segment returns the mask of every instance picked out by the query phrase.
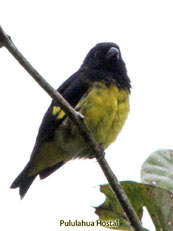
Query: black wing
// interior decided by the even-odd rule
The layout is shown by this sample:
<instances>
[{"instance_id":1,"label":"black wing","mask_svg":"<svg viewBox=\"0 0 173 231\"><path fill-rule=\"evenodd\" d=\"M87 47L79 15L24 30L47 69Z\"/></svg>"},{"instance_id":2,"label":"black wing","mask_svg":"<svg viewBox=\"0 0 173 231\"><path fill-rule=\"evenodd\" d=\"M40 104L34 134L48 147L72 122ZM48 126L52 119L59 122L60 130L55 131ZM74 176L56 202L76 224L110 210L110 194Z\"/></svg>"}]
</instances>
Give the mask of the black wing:
<instances>
[{"instance_id":1,"label":"black wing","mask_svg":"<svg viewBox=\"0 0 173 231\"><path fill-rule=\"evenodd\" d=\"M84 73L79 68L79 70L66 80L57 90L69 103L72 107L75 107L81 98L87 90L89 86L89 84L85 80ZM49 140L53 137L54 133L54 132L57 128L62 122L65 118L65 116L61 119L57 119L55 115L53 115L53 108L54 106L58 106L56 102L55 103L53 100L44 116L37 135L36 144L33 151L33 155L39 145L43 142L45 142Z\"/></svg>"}]
</instances>

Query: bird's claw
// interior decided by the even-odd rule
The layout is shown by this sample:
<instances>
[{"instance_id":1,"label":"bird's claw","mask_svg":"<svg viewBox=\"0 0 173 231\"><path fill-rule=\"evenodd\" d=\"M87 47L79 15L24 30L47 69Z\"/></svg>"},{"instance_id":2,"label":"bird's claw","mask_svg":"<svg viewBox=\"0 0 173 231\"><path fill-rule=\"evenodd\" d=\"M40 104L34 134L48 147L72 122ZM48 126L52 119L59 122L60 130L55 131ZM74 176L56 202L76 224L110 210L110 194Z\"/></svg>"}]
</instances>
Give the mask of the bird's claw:
<instances>
[{"instance_id":1,"label":"bird's claw","mask_svg":"<svg viewBox=\"0 0 173 231\"><path fill-rule=\"evenodd\" d=\"M104 147L103 143L99 143L98 146L99 151L100 149L100 153L98 154L100 154L98 158L96 159L100 159L104 157L105 156ZM96 155L92 154L90 154L88 158L91 159L96 158Z\"/></svg>"}]
</instances>

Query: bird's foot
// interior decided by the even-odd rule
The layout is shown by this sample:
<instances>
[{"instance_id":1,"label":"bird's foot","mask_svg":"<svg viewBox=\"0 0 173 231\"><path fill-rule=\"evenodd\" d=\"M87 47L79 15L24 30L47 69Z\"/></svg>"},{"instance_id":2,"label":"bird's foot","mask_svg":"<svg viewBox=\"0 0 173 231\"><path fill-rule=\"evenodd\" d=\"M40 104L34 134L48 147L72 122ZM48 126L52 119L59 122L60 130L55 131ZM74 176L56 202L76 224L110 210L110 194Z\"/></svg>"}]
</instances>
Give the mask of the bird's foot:
<instances>
[{"instance_id":1,"label":"bird's foot","mask_svg":"<svg viewBox=\"0 0 173 231\"><path fill-rule=\"evenodd\" d=\"M103 143L99 143L98 146L99 151L100 149L99 157L97 158L96 155L95 155L92 153L90 154L88 158L91 159L96 158L99 159L103 158L105 156L104 147Z\"/></svg>"}]
</instances>

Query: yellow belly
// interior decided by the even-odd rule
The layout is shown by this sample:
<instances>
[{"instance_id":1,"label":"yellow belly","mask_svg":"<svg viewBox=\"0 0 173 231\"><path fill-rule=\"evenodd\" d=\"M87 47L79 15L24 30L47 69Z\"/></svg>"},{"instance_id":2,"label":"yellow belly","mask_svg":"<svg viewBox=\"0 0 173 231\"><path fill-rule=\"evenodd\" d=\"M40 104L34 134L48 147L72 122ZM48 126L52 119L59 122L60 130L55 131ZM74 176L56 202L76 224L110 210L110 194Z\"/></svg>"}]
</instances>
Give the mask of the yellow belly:
<instances>
[{"instance_id":1,"label":"yellow belly","mask_svg":"<svg viewBox=\"0 0 173 231\"><path fill-rule=\"evenodd\" d=\"M111 85L108 87L102 83L95 83L89 91L89 92L80 102L76 107L84 116L84 120L86 125L94 136L97 142L102 144L106 148L114 141L121 130L127 117L129 110L129 95L127 91L123 90L119 90L115 85ZM61 161L68 161L71 159L83 157L88 157L90 154L90 150L80 134L77 127L73 123L72 121L66 118L62 124L58 128L55 133L54 138L50 141L44 143L39 147L38 152L34 154L31 159L32 164L30 170L28 174L32 175L36 174L41 171L52 166ZM58 107L53 107L53 113L57 116L58 120L60 116L62 117L66 114Z\"/></svg>"},{"instance_id":2,"label":"yellow belly","mask_svg":"<svg viewBox=\"0 0 173 231\"><path fill-rule=\"evenodd\" d=\"M108 87L102 83L95 83L87 97L82 100L78 106L81 108L80 111L84 116L86 125L93 134L98 143L102 143L105 149L114 141L121 130L127 118L129 110L129 94L126 90L122 90L118 89L115 85L111 85Z\"/></svg>"}]
</instances>

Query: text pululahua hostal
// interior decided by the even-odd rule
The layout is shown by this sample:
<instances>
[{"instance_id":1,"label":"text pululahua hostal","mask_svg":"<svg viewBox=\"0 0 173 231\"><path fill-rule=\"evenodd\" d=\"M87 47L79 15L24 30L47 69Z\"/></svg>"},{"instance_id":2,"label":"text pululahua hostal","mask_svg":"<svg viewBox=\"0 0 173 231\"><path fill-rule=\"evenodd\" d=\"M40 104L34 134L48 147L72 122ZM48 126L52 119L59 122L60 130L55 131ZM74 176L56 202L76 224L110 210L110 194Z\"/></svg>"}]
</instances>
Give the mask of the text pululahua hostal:
<instances>
[{"instance_id":1,"label":"text pululahua hostal","mask_svg":"<svg viewBox=\"0 0 173 231\"><path fill-rule=\"evenodd\" d=\"M120 221L119 223L119 219L112 221L111 220L107 221L99 220L93 221L77 220L60 220L60 226L72 227L70 226L82 227L83 225L83 227L87 226L92 227L96 226L109 227L107 226L112 227L119 227Z\"/></svg>"}]
</instances>

